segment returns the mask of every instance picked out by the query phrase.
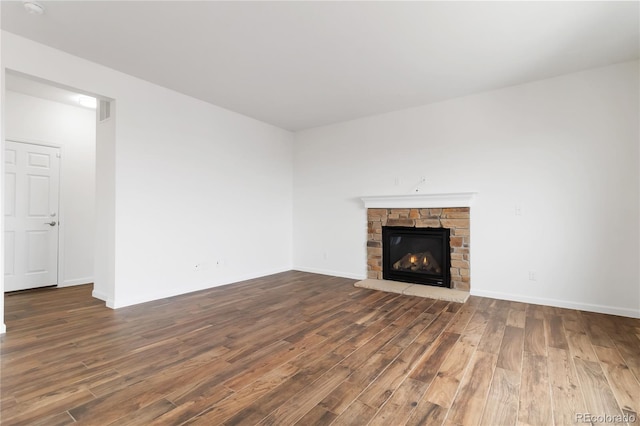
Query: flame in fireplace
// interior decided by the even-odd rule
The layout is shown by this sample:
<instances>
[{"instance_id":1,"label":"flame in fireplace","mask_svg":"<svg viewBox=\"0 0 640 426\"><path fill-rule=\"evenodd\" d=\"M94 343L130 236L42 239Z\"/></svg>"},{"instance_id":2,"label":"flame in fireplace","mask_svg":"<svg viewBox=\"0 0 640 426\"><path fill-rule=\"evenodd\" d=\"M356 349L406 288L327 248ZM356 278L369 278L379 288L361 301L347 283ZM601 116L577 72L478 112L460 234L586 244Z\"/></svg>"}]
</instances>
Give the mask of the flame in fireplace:
<instances>
[{"instance_id":1,"label":"flame in fireplace","mask_svg":"<svg viewBox=\"0 0 640 426\"><path fill-rule=\"evenodd\" d=\"M422 271L434 273L441 273L441 268L437 260L433 256L431 252L427 251L428 252L416 253L417 254L409 253L405 254L403 257L392 265L392 269L403 271Z\"/></svg>"}]
</instances>

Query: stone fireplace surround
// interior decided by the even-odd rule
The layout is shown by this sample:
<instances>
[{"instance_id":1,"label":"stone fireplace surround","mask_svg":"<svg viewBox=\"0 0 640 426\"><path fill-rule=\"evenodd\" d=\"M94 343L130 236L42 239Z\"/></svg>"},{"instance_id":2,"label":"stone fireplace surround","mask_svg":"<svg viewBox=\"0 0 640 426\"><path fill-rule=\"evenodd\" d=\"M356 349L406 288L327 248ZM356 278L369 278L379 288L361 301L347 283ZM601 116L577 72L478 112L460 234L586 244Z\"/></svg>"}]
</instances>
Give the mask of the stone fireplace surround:
<instances>
[{"instance_id":1,"label":"stone fireplace surround","mask_svg":"<svg viewBox=\"0 0 640 426\"><path fill-rule=\"evenodd\" d=\"M450 243L451 247L451 288L458 290L469 291L471 282L470 265L470 207L476 193L452 193L448 194L417 194L381 197L362 197L367 209L367 278L372 279L382 279L382 226L399 226L414 227L447 228L451 229Z\"/></svg>"}]
</instances>

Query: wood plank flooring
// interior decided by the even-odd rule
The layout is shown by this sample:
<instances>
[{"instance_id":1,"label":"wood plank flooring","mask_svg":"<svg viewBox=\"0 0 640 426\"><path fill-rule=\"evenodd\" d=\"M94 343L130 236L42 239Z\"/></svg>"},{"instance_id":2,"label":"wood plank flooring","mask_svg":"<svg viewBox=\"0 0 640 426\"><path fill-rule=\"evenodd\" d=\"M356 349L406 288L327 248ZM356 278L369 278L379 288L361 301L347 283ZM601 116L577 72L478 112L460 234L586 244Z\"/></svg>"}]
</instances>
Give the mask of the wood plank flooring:
<instances>
[{"instance_id":1,"label":"wood plank flooring","mask_svg":"<svg viewBox=\"0 0 640 426\"><path fill-rule=\"evenodd\" d=\"M463 304L385 293L352 287L355 281L293 271L113 311L91 297L91 286L39 290L10 294L5 299L7 334L0 339L0 418L2 425L63 425L76 423L90 425L368 425L556 425L589 423L586 416L608 416L612 424L640 425L640 320L476 297Z\"/></svg>"}]
</instances>

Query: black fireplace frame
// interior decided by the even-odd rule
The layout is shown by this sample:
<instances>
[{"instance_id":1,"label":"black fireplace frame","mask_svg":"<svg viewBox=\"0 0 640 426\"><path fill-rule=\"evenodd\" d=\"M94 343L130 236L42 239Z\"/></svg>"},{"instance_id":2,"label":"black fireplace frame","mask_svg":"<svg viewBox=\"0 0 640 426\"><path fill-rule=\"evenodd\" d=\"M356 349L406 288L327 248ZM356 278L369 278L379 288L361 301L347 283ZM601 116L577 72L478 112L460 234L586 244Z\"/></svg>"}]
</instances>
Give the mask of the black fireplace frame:
<instances>
[{"instance_id":1,"label":"black fireplace frame","mask_svg":"<svg viewBox=\"0 0 640 426\"><path fill-rule=\"evenodd\" d=\"M428 285L451 288L451 282L450 263L451 259L450 236L451 229L446 228L423 228L390 226L382 226L382 262L383 278L389 280ZM441 274L435 274L419 273L407 271L399 271L392 268L391 256L390 237L407 236L413 237L418 236L422 236L441 241L442 252L440 256L442 260L441 270Z\"/></svg>"}]
</instances>

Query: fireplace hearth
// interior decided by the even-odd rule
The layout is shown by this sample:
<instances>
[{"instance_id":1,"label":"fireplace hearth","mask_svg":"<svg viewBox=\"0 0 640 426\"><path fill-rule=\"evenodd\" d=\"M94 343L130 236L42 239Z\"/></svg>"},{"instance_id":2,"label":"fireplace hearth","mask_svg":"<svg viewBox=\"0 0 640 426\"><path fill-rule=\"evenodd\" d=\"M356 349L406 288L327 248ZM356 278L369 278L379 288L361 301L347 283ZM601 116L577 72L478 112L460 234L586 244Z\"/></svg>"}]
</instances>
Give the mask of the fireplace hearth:
<instances>
[{"instance_id":1,"label":"fireplace hearth","mask_svg":"<svg viewBox=\"0 0 640 426\"><path fill-rule=\"evenodd\" d=\"M423 228L382 226L382 270L384 279L411 283L431 285L450 288L450 229L442 228Z\"/></svg>"}]
</instances>

